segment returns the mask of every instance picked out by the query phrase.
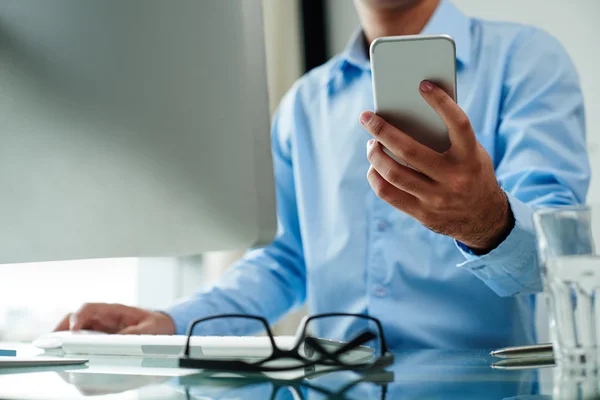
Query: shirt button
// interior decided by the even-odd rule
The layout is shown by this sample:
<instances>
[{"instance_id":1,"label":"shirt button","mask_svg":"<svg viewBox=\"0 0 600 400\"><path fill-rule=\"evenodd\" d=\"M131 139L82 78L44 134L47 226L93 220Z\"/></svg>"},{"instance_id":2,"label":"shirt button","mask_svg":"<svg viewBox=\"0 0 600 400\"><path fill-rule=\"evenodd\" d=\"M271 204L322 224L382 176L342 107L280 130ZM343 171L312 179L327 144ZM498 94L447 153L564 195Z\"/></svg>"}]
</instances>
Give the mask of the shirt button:
<instances>
[{"instance_id":1,"label":"shirt button","mask_svg":"<svg viewBox=\"0 0 600 400\"><path fill-rule=\"evenodd\" d=\"M389 223L385 220L379 220L377 224L377 228L378 232L385 232L389 227Z\"/></svg>"},{"instance_id":2,"label":"shirt button","mask_svg":"<svg viewBox=\"0 0 600 400\"><path fill-rule=\"evenodd\" d=\"M386 289L383 287L380 286L375 289L375 295L378 297L384 297L386 294Z\"/></svg>"}]
</instances>

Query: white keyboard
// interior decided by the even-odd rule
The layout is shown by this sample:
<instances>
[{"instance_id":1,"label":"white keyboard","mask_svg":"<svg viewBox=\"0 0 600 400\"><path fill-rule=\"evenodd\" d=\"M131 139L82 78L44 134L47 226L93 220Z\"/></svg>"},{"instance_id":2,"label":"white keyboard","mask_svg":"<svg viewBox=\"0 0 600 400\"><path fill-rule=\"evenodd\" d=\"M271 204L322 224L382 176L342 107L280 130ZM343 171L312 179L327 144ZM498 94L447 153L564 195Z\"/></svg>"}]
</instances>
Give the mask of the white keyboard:
<instances>
[{"instance_id":1,"label":"white keyboard","mask_svg":"<svg viewBox=\"0 0 600 400\"><path fill-rule=\"evenodd\" d=\"M60 350L66 354L162 357L176 357L181 354L185 346L186 336L180 335L125 335L81 334L74 333L60 335L52 334L46 335L33 342L34 345L47 351ZM195 357L218 358L261 358L268 357L271 353L271 345L268 337L196 336L191 338L191 347L190 356ZM275 338L277 346L283 349L293 348L296 339L292 336L280 336Z\"/></svg>"}]
</instances>

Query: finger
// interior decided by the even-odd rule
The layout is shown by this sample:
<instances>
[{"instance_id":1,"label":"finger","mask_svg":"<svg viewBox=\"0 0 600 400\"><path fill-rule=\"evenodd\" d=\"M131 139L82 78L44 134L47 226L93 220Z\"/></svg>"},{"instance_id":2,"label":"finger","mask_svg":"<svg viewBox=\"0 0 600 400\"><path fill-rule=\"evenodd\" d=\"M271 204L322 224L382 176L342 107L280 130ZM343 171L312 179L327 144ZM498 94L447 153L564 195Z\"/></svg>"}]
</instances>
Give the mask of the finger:
<instances>
[{"instance_id":1,"label":"finger","mask_svg":"<svg viewBox=\"0 0 600 400\"><path fill-rule=\"evenodd\" d=\"M418 170L423 174L433 179L441 177L444 169L442 166L445 161L443 155L423 145L405 133L388 123L381 117L369 111L361 113L360 121L365 128L376 140L380 142L396 156Z\"/></svg>"},{"instance_id":2,"label":"finger","mask_svg":"<svg viewBox=\"0 0 600 400\"><path fill-rule=\"evenodd\" d=\"M112 333L119 329L120 329L120 315L117 309L111 305L105 304L86 304L77 312L71 316L71 325L70 329L74 331L86 329L100 330L100 331Z\"/></svg>"},{"instance_id":3,"label":"finger","mask_svg":"<svg viewBox=\"0 0 600 400\"><path fill-rule=\"evenodd\" d=\"M470 122L469 118L456 102L441 88L428 81L423 81L420 86L421 93L426 102L436 111L448 129L452 146L449 151L459 158L463 158L472 154L477 145L477 141Z\"/></svg>"},{"instance_id":4,"label":"finger","mask_svg":"<svg viewBox=\"0 0 600 400\"><path fill-rule=\"evenodd\" d=\"M72 314L69 314L65 316L56 327L54 330L54 332L61 331L68 331L70 328L70 318Z\"/></svg>"},{"instance_id":5,"label":"finger","mask_svg":"<svg viewBox=\"0 0 600 400\"><path fill-rule=\"evenodd\" d=\"M370 185L378 197L385 201L396 208L412 216L415 216L419 206L419 202L416 197L397 188L388 182L371 166L367 174L367 178Z\"/></svg>"},{"instance_id":6,"label":"finger","mask_svg":"<svg viewBox=\"0 0 600 400\"><path fill-rule=\"evenodd\" d=\"M409 167L401 165L395 161L383 151L381 144L374 140L370 140L368 144L367 157L373 167L385 180L401 190L421 199L429 192L431 191L432 185L431 179Z\"/></svg>"},{"instance_id":7,"label":"finger","mask_svg":"<svg viewBox=\"0 0 600 400\"><path fill-rule=\"evenodd\" d=\"M90 327L91 321L95 318L98 311L98 305L94 304L86 304L77 311L70 316L70 330L75 331L85 329Z\"/></svg>"},{"instance_id":8,"label":"finger","mask_svg":"<svg viewBox=\"0 0 600 400\"><path fill-rule=\"evenodd\" d=\"M145 334L150 334L154 333L154 325L149 321L144 321L138 324L130 326L121 330L116 333L126 335Z\"/></svg>"},{"instance_id":9,"label":"finger","mask_svg":"<svg viewBox=\"0 0 600 400\"><path fill-rule=\"evenodd\" d=\"M88 325L85 329L93 331L102 332L106 333L111 334L117 333L121 328L122 330L122 326L117 326L113 324L107 324L103 321L96 319L94 319L90 321Z\"/></svg>"}]
</instances>

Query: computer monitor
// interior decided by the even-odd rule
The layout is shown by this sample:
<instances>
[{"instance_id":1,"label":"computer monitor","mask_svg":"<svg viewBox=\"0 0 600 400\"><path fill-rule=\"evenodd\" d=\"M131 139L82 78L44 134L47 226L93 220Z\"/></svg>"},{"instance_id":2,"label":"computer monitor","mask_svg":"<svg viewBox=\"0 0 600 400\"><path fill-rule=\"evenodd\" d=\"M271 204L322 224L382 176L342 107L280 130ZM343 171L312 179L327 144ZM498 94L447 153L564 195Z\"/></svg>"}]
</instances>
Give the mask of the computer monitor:
<instances>
[{"instance_id":1,"label":"computer monitor","mask_svg":"<svg viewBox=\"0 0 600 400\"><path fill-rule=\"evenodd\" d=\"M2 0L0 8L0 264L75 259L190 255L212 250L249 248L271 242L276 226L261 0Z\"/></svg>"}]
</instances>

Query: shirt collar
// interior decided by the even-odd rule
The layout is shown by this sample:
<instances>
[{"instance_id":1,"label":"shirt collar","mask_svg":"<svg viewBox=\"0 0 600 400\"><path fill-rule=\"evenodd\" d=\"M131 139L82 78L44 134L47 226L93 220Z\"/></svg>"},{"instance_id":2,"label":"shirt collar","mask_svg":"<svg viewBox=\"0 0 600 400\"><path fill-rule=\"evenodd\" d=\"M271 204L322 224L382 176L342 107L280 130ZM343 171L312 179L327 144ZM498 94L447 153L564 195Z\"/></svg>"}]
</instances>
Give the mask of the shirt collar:
<instances>
[{"instance_id":1,"label":"shirt collar","mask_svg":"<svg viewBox=\"0 0 600 400\"><path fill-rule=\"evenodd\" d=\"M465 15L448 0L441 0L440 4L420 34L446 34L452 37L456 44L456 50L457 60L465 66L469 64L471 57L471 20ZM363 34L362 30L358 30L353 36L342 55L345 64L349 64L364 70L370 70L370 63L367 54L366 40Z\"/></svg>"}]
</instances>

